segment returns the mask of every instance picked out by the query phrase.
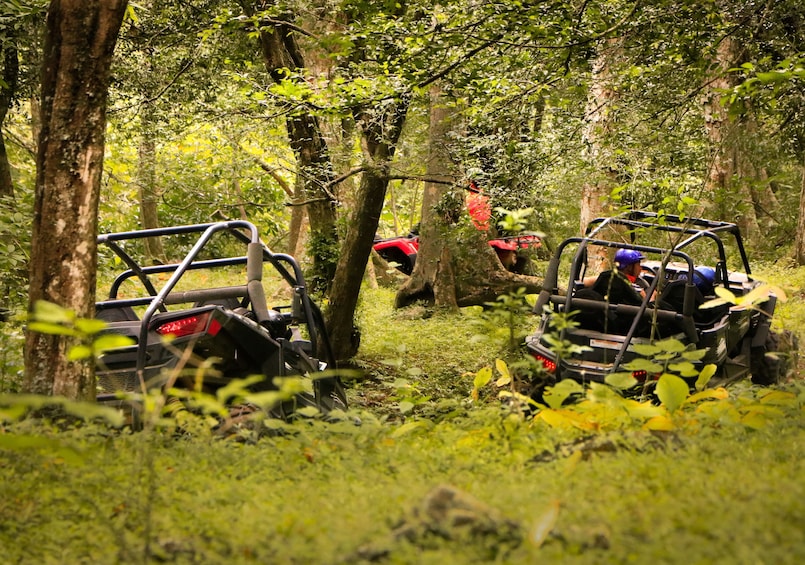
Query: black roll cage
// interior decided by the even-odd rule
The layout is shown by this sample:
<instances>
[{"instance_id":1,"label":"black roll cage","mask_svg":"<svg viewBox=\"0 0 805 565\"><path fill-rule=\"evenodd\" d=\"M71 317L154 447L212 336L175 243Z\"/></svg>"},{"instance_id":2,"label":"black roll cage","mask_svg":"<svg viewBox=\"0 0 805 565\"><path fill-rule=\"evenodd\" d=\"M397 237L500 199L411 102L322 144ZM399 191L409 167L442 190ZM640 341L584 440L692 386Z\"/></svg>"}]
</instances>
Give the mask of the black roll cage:
<instances>
[{"instance_id":1,"label":"black roll cage","mask_svg":"<svg viewBox=\"0 0 805 565\"><path fill-rule=\"evenodd\" d=\"M110 308L147 306L140 323L136 371L142 375L147 359L147 337L153 316L158 311L166 311L166 305L201 301L222 298L244 298L243 306L250 303L258 322L269 320L268 306L261 282L264 262L270 263L293 290L290 319L306 324L312 348L311 353L316 358L319 343L324 347L327 360L331 362L333 356L321 312L309 296L302 271L296 260L288 254L271 252L260 239L256 226L249 221L237 220L222 222L188 225L104 234L97 236L97 243L110 249L129 268L117 276L111 286L108 299L96 303L96 311ZM149 266L142 266L129 255L119 243L126 241L184 234L200 234L192 248L179 263ZM172 291L185 273L192 270L246 264L247 284L234 286L179 292ZM222 232L230 234L247 246L247 254L243 256L198 260L200 253L215 235ZM122 282L135 277L142 283L150 296L126 299L116 298ZM158 292L148 276L162 273L174 273Z\"/></svg>"}]
</instances>

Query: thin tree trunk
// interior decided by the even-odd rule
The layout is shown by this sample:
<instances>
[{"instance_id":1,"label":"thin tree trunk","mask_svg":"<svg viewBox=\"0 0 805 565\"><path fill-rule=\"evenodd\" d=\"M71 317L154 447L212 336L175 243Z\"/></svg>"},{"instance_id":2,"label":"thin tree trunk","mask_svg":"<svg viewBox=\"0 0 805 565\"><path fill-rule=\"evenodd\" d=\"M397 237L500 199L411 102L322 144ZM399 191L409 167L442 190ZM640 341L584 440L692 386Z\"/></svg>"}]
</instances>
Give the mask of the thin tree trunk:
<instances>
[{"instance_id":1,"label":"thin tree trunk","mask_svg":"<svg viewBox=\"0 0 805 565\"><path fill-rule=\"evenodd\" d=\"M344 240L330 292L330 300L326 314L327 325L331 338L334 353L337 360L348 360L356 353L359 345L359 335L354 325L354 316L358 301L362 279L372 250L372 245L384 204L389 180L389 167L407 114L408 102L404 100L396 103L381 116L370 113L357 113L356 120L360 128L366 169L362 174L354 209Z\"/></svg>"},{"instance_id":2,"label":"thin tree trunk","mask_svg":"<svg viewBox=\"0 0 805 565\"><path fill-rule=\"evenodd\" d=\"M294 186L294 198L292 199L294 203L291 210L291 218L289 230L288 253L295 257L302 257L306 241L306 221L307 215L305 206L295 203L304 201L304 184L300 176L298 176Z\"/></svg>"},{"instance_id":3,"label":"thin tree trunk","mask_svg":"<svg viewBox=\"0 0 805 565\"><path fill-rule=\"evenodd\" d=\"M333 279L335 273L338 241L336 226L336 198L329 192L335 177L326 142L317 117L309 112L297 111L287 117L286 126L291 147L297 159L297 174L301 176L304 189L304 199L310 224L309 247L313 263L311 283L316 289L325 290ZM274 16L272 25L260 25L259 38L266 68L274 81L279 84L287 79L287 70L300 71L305 68L305 62L291 26ZM260 11L275 8L274 2L263 0L251 2L243 0L239 3L248 15L260 17Z\"/></svg>"},{"instance_id":4,"label":"thin tree trunk","mask_svg":"<svg viewBox=\"0 0 805 565\"><path fill-rule=\"evenodd\" d=\"M587 159L594 174L582 187L580 218L580 230L582 234L590 221L597 217L609 215L612 209L608 204L610 193L616 184L614 164L607 147L607 139L612 133L612 107L618 95L612 88L612 68L620 52L620 40L614 39L602 44L593 62L585 119L584 139L587 150Z\"/></svg>"},{"instance_id":5,"label":"thin tree trunk","mask_svg":"<svg viewBox=\"0 0 805 565\"><path fill-rule=\"evenodd\" d=\"M140 224L142 229L159 228L158 211L159 191L156 184L156 147L153 115L153 108L147 104L142 110L142 121L138 149L138 158L137 177L140 200ZM165 254L161 238L145 238L145 254L150 262L158 261L165 262Z\"/></svg>"},{"instance_id":6,"label":"thin tree trunk","mask_svg":"<svg viewBox=\"0 0 805 565\"><path fill-rule=\"evenodd\" d=\"M805 265L805 161L804 159L801 169L801 188L799 206L799 214L797 226L795 249L795 257L798 265Z\"/></svg>"},{"instance_id":7,"label":"thin tree trunk","mask_svg":"<svg viewBox=\"0 0 805 565\"><path fill-rule=\"evenodd\" d=\"M745 237L754 237L758 232L758 223L748 178L743 177L744 162L745 158L741 153L739 138L743 131L742 123L729 119L728 111L721 102L722 94L734 87L738 79L736 74L728 71L740 64L742 48L737 39L733 37L725 37L718 47L716 54L715 73L708 83L703 106L706 129L710 145L710 165L706 182L706 188L710 194L710 215L722 220L733 221L739 224Z\"/></svg>"},{"instance_id":8,"label":"thin tree trunk","mask_svg":"<svg viewBox=\"0 0 805 565\"><path fill-rule=\"evenodd\" d=\"M92 317L94 310L97 256L96 245L99 195L103 161L109 72L113 52L127 4L126 0L53 0L49 6L42 78L42 123L37 159L29 296L32 305L39 300L47 300L73 310L79 317ZM27 332L24 389L32 393L62 395L71 398L95 399L94 362L71 362L66 358L71 342L59 336Z\"/></svg>"},{"instance_id":9,"label":"thin tree trunk","mask_svg":"<svg viewBox=\"0 0 805 565\"><path fill-rule=\"evenodd\" d=\"M4 121L13 101L17 85L19 73L19 63L13 30L10 37L6 37L5 41L0 46L0 55L3 59L3 75L0 81L0 197L5 196L14 197L14 189L11 168L2 131Z\"/></svg>"}]
</instances>

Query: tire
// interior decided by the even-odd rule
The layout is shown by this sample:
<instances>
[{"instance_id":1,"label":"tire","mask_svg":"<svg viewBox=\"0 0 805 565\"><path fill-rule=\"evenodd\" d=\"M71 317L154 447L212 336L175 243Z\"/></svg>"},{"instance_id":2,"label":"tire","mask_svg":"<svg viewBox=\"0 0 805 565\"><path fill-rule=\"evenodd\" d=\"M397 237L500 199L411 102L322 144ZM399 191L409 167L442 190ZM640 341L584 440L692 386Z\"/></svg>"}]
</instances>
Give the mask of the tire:
<instances>
[{"instance_id":1,"label":"tire","mask_svg":"<svg viewBox=\"0 0 805 565\"><path fill-rule=\"evenodd\" d=\"M798 343L796 336L790 330L779 333L770 330L763 346L752 348L750 357L751 379L754 384L767 386L777 383L784 379L794 366Z\"/></svg>"},{"instance_id":2,"label":"tire","mask_svg":"<svg viewBox=\"0 0 805 565\"><path fill-rule=\"evenodd\" d=\"M273 416L286 419L292 416L294 411L303 407L316 407L324 416L333 410L347 410L347 399L343 385L338 377L317 378L313 383L313 393L299 393L294 399L284 402L271 412ZM284 357L286 365L285 376L301 376L319 373L318 362L292 347L287 347L284 352Z\"/></svg>"},{"instance_id":3,"label":"tire","mask_svg":"<svg viewBox=\"0 0 805 565\"><path fill-rule=\"evenodd\" d=\"M379 253L382 258L389 263L393 262L397 264L397 269L406 275L410 275L413 271L414 265L408 255L398 249L393 248L384 250Z\"/></svg>"}]
</instances>

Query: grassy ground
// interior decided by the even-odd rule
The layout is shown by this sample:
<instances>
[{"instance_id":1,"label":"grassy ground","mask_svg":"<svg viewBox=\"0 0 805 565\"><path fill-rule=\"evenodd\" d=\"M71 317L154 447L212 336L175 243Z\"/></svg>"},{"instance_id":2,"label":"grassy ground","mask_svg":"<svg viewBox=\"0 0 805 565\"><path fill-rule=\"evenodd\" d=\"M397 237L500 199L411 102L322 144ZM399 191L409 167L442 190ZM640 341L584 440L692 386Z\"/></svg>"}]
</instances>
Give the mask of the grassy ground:
<instances>
[{"instance_id":1,"label":"grassy ground","mask_svg":"<svg viewBox=\"0 0 805 565\"><path fill-rule=\"evenodd\" d=\"M740 384L729 389L727 397L686 405L668 418L666 429L647 429L647 419L605 394L576 412L548 411L533 419L514 414L496 400L488 384L475 402L471 399L476 372L506 354L507 327L475 309L456 315L416 309L393 312L393 292L382 289L366 292L360 308L362 378L350 382L349 394L354 413L333 424L310 417L258 437L251 429L222 439L199 419L183 433L160 431L132 434L96 424L72 426L18 418L7 408L0 416L8 422L0 430L0 555L4 563L532 563L805 563L805 485L803 467L805 387L798 376L772 390ZM788 329L805 329L801 295L793 291L778 320ZM805 274L793 270L784 278L793 288L805 288ZM515 327L518 334L533 321Z\"/></svg>"}]
</instances>

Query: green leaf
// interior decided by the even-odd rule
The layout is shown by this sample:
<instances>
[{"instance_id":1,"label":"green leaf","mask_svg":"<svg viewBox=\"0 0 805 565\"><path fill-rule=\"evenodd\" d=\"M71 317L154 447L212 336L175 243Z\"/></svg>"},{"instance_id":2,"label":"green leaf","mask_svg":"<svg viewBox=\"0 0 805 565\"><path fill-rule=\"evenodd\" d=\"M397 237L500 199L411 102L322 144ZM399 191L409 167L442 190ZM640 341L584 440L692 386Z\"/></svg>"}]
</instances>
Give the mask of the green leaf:
<instances>
[{"instance_id":1,"label":"green leaf","mask_svg":"<svg viewBox=\"0 0 805 565\"><path fill-rule=\"evenodd\" d=\"M663 372L663 367L660 365L648 359L637 358L630 362L623 365L624 368L630 371L645 371L650 374L657 374Z\"/></svg>"},{"instance_id":2,"label":"green leaf","mask_svg":"<svg viewBox=\"0 0 805 565\"><path fill-rule=\"evenodd\" d=\"M74 336L78 335L74 328L62 325L58 323L44 322L35 322L28 323L28 330L49 335L55 335Z\"/></svg>"},{"instance_id":3,"label":"green leaf","mask_svg":"<svg viewBox=\"0 0 805 565\"><path fill-rule=\"evenodd\" d=\"M663 374L658 381L656 388L657 395L663 405L672 413L683 404L689 393L689 386L683 379L675 375L667 374Z\"/></svg>"},{"instance_id":4,"label":"green leaf","mask_svg":"<svg viewBox=\"0 0 805 565\"><path fill-rule=\"evenodd\" d=\"M88 319L80 318L75 320L74 325L77 330L86 335L92 336L107 328L109 326L105 321L96 319Z\"/></svg>"},{"instance_id":5,"label":"green leaf","mask_svg":"<svg viewBox=\"0 0 805 565\"><path fill-rule=\"evenodd\" d=\"M70 348L67 354L68 361L76 361L90 358L94 355L90 346L84 345L77 345Z\"/></svg>"},{"instance_id":6,"label":"green leaf","mask_svg":"<svg viewBox=\"0 0 805 565\"><path fill-rule=\"evenodd\" d=\"M295 413L304 417L310 418L314 418L320 416L321 412L317 407L313 406L305 406L295 410Z\"/></svg>"},{"instance_id":7,"label":"green leaf","mask_svg":"<svg viewBox=\"0 0 805 565\"><path fill-rule=\"evenodd\" d=\"M583 387L577 382L571 379L565 379L552 386L546 388L543 394L543 399L550 408L557 409L561 407L565 400L573 394L583 392Z\"/></svg>"},{"instance_id":8,"label":"green leaf","mask_svg":"<svg viewBox=\"0 0 805 565\"><path fill-rule=\"evenodd\" d=\"M473 385L475 389L479 389L484 387L485 385L489 383L492 377L492 370L490 366L485 366L476 373L473 381Z\"/></svg>"},{"instance_id":9,"label":"green leaf","mask_svg":"<svg viewBox=\"0 0 805 565\"><path fill-rule=\"evenodd\" d=\"M669 339L660 341L655 344L661 351L673 353L680 353L686 350L686 345L680 341L675 339Z\"/></svg>"},{"instance_id":10,"label":"green leaf","mask_svg":"<svg viewBox=\"0 0 805 565\"><path fill-rule=\"evenodd\" d=\"M698 361L702 359L707 353L707 349L701 349L697 350L689 350L682 353L681 356L683 359L691 361Z\"/></svg>"},{"instance_id":11,"label":"green leaf","mask_svg":"<svg viewBox=\"0 0 805 565\"><path fill-rule=\"evenodd\" d=\"M644 357L650 357L656 354L660 351L658 347L654 345L646 344L635 344L630 347L635 353Z\"/></svg>"},{"instance_id":12,"label":"green leaf","mask_svg":"<svg viewBox=\"0 0 805 565\"><path fill-rule=\"evenodd\" d=\"M501 375L495 383L497 387L502 387L510 384L512 380L507 365L504 361L500 359L496 359L495 364L497 370Z\"/></svg>"},{"instance_id":13,"label":"green leaf","mask_svg":"<svg viewBox=\"0 0 805 565\"><path fill-rule=\"evenodd\" d=\"M606 384L621 390L626 390L631 388L638 384L638 382L632 375L632 373L626 372L618 372L607 375L605 379Z\"/></svg>"},{"instance_id":14,"label":"green leaf","mask_svg":"<svg viewBox=\"0 0 805 565\"><path fill-rule=\"evenodd\" d=\"M703 368L698 377L695 383L695 389L700 391L704 389L707 385L711 378L715 375L717 368L716 364L708 364Z\"/></svg>"},{"instance_id":15,"label":"green leaf","mask_svg":"<svg viewBox=\"0 0 805 565\"><path fill-rule=\"evenodd\" d=\"M120 334L109 333L100 336L93 341L93 349L98 353L112 349L130 346L136 343L134 339Z\"/></svg>"},{"instance_id":16,"label":"green leaf","mask_svg":"<svg viewBox=\"0 0 805 565\"><path fill-rule=\"evenodd\" d=\"M75 319L75 314L72 310L66 309L56 304L42 300L38 300L34 305L32 316L35 321L56 324L72 324Z\"/></svg>"},{"instance_id":17,"label":"green leaf","mask_svg":"<svg viewBox=\"0 0 805 565\"><path fill-rule=\"evenodd\" d=\"M690 377L695 376L699 374L695 367L692 363L688 362L680 362L678 363L673 363L669 364L669 370L673 371L681 376L686 377Z\"/></svg>"}]
</instances>

